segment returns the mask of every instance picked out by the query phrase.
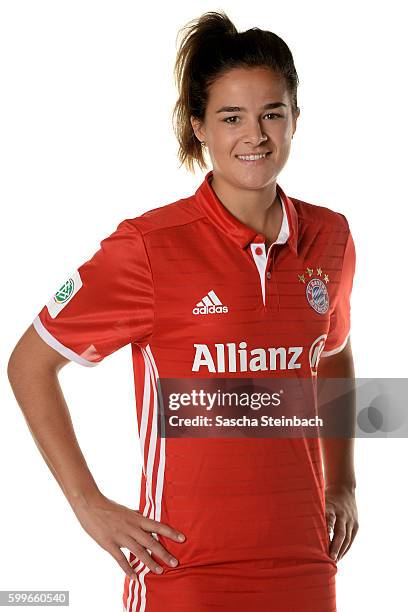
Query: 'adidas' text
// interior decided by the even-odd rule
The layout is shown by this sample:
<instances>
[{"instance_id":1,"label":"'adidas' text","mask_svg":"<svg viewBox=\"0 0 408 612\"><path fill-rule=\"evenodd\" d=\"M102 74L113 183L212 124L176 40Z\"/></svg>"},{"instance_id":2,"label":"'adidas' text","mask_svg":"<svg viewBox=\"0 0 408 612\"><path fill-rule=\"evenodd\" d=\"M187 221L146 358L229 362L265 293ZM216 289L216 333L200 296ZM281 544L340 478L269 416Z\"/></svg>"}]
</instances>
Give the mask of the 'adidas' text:
<instances>
[{"instance_id":1,"label":"'adidas' text","mask_svg":"<svg viewBox=\"0 0 408 612\"><path fill-rule=\"evenodd\" d=\"M221 301L218 297L213 290L210 290L204 298L196 304L192 311L196 315L214 314L221 313L228 313L228 307L223 305Z\"/></svg>"}]
</instances>

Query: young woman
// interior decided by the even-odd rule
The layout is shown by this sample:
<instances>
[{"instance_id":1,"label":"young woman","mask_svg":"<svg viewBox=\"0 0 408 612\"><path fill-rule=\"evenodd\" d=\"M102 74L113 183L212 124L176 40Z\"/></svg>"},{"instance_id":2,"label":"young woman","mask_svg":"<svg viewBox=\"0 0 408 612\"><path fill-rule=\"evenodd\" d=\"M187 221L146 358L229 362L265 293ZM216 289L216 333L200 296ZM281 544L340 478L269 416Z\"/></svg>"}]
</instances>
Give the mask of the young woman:
<instances>
[{"instance_id":1,"label":"young woman","mask_svg":"<svg viewBox=\"0 0 408 612\"><path fill-rule=\"evenodd\" d=\"M239 379L300 380L323 376L352 377L354 373L350 341L350 297L355 266L355 250L347 220L343 214L287 196L276 179L286 163L299 114L296 92L298 81L292 55L284 41L275 34L255 28L239 34L225 13L208 12L188 25L179 48L175 72L180 95L174 110L180 162L191 170L205 167L204 149L213 166L193 195L121 222L91 259L78 268L42 309L13 351L8 370L12 387L42 453L85 531L113 556L126 573L122 605L127 612L219 611L328 612L336 611L335 590L336 562L349 550L358 529L352 439L331 441L316 438L237 435L237 427L223 433L163 437L159 431L159 379L173 379L180 394L191 392L188 382ZM143 462L139 510L132 510L109 499L99 490L80 451L57 378L58 370L71 360L93 367L113 352L130 343L136 384L136 408ZM131 551L128 561L121 548ZM329 528L335 533L330 543Z\"/></svg>"}]
</instances>

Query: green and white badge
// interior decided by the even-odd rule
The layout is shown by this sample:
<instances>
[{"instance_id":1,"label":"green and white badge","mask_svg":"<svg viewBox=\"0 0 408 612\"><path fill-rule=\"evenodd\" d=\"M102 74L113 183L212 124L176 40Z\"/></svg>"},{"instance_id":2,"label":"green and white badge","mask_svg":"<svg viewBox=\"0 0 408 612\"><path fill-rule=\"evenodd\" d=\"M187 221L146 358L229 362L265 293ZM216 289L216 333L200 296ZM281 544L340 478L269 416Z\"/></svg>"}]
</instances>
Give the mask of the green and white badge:
<instances>
[{"instance_id":1,"label":"green and white badge","mask_svg":"<svg viewBox=\"0 0 408 612\"><path fill-rule=\"evenodd\" d=\"M57 291L51 299L46 305L49 313L52 318L55 318L58 314L74 296L82 286L82 281L78 270L76 270Z\"/></svg>"}]
</instances>

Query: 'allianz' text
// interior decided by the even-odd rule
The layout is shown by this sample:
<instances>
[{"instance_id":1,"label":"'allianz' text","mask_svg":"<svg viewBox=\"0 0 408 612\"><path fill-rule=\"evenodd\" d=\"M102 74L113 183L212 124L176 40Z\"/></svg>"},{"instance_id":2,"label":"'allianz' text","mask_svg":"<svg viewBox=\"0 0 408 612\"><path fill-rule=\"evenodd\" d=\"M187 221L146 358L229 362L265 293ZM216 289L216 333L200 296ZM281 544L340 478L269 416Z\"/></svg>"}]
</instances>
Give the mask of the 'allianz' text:
<instances>
[{"instance_id":1,"label":"'allianz' text","mask_svg":"<svg viewBox=\"0 0 408 612\"><path fill-rule=\"evenodd\" d=\"M205 344L194 344L195 350L194 362L192 367L192 371L198 372L201 367L207 368L209 372L235 372L279 370L283 370L301 368L301 363L296 362L303 351L303 347L281 347L255 348L248 351L246 342L241 341L237 350L236 343L214 344L215 352L215 356L210 350L209 346Z\"/></svg>"}]
</instances>

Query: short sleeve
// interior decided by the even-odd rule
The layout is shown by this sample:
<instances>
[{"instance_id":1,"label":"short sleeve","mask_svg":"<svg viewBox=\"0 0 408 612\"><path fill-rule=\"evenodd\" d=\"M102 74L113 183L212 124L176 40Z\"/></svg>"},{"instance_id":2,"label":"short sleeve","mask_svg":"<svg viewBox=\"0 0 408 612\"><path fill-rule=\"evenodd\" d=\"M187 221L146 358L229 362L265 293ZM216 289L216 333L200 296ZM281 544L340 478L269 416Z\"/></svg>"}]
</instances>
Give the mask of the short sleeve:
<instances>
[{"instance_id":1,"label":"short sleeve","mask_svg":"<svg viewBox=\"0 0 408 612\"><path fill-rule=\"evenodd\" d=\"M321 357L329 356L338 353L344 349L347 343L350 334L351 322L351 313L350 302L355 271L356 261L355 245L349 229L343 259L341 278L334 307L330 317L330 322L328 334L324 348Z\"/></svg>"},{"instance_id":2,"label":"short sleeve","mask_svg":"<svg viewBox=\"0 0 408 612\"><path fill-rule=\"evenodd\" d=\"M35 318L33 324L42 339L67 358L85 366L94 366L106 357L131 342L142 342L150 337L152 332L154 317L154 295L152 275L148 256L142 234L133 221L126 219L120 223L113 233L101 241L99 250L69 276Z\"/></svg>"}]
</instances>

